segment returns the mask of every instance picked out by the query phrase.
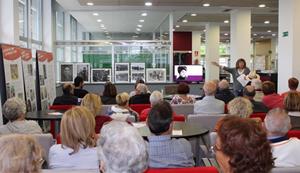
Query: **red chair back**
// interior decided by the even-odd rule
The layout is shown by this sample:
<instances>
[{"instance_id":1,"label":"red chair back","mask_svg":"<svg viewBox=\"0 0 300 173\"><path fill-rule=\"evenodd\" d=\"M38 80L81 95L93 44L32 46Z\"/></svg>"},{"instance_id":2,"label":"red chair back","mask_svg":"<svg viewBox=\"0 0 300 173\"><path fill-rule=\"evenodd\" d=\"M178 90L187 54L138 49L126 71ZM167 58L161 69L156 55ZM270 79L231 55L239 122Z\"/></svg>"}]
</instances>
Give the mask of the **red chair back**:
<instances>
[{"instance_id":1,"label":"red chair back","mask_svg":"<svg viewBox=\"0 0 300 173\"><path fill-rule=\"evenodd\" d=\"M227 114L228 113L228 109L227 104L225 104L224 109L224 113Z\"/></svg>"},{"instance_id":2,"label":"red chair back","mask_svg":"<svg viewBox=\"0 0 300 173\"><path fill-rule=\"evenodd\" d=\"M142 111L147 108L150 108L152 106L149 104L132 104L131 103L130 108L135 111L139 114L141 114Z\"/></svg>"},{"instance_id":3,"label":"red chair back","mask_svg":"<svg viewBox=\"0 0 300 173\"><path fill-rule=\"evenodd\" d=\"M257 113L254 113L250 115L250 118L260 118L262 122L264 121L266 114L267 113L261 112Z\"/></svg>"},{"instance_id":4,"label":"red chair back","mask_svg":"<svg viewBox=\"0 0 300 173\"><path fill-rule=\"evenodd\" d=\"M287 134L289 138L294 137L298 138L299 140L300 138L300 130L292 130L288 131L288 134Z\"/></svg>"},{"instance_id":5,"label":"red chair back","mask_svg":"<svg viewBox=\"0 0 300 173\"><path fill-rule=\"evenodd\" d=\"M173 121L179 121L184 122L185 120L185 116L182 114L178 114L180 115L174 115L173 117Z\"/></svg>"},{"instance_id":6,"label":"red chair back","mask_svg":"<svg viewBox=\"0 0 300 173\"><path fill-rule=\"evenodd\" d=\"M70 109L75 105L51 105L50 107L49 105L49 110L66 110Z\"/></svg>"},{"instance_id":7,"label":"red chair back","mask_svg":"<svg viewBox=\"0 0 300 173\"><path fill-rule=\"evenodd\" d=\"M148 170L144 172L147 173L218 173L218 170L214 167L192 167L188 168L175 168L159 169L148 169Z\"/></svg>"}]
</instances>

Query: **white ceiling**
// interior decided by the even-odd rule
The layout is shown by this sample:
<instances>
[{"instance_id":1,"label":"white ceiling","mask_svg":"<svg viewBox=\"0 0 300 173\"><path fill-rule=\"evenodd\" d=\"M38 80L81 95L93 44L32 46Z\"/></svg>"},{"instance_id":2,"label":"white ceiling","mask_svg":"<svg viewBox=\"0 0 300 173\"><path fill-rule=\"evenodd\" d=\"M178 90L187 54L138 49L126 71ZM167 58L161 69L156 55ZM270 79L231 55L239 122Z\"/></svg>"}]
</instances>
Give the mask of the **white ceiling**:
<instances>
[{"instance_id":1,"label":"white ceiling","mask_svg":"<svg viewBox=\"0 0 300 173\"><path fill-rule=\"evenodd\" d=\"M168 14L172 12L174 16L174 28L178 31L188 31L203 30L206 23L211 22L219 23L221 26L221 34L225 32L228 33L230 24L223 24L224 19L230 19L230 10L235 9L250 9L252 12L252 34L259 34L255 37L271 37L275 32L277 35L278 25L278 0L150 0L154 3L152 7L148 7L144 6L145 0L56 0L61 6L77 19L77 20L88 32L100 32L104 31L100 28L100 24L104 24L106 28L109 32L121 32L131 33L136 32L137 24L141 24L137 20L143 19L145 20L141 32L153 32L162 22ZM202 4L207 2L211 3L211 7L203 7ZM267 8L258 8L258 4L267 4ZM272 24L266 25L262 23L266 20L270 20ZM86 2L93 2L95 6L87 6ZM141 13L147 12L149 16L141 17ZM197 17L191 17L190 13L197 13ZM182 19L187 19L189 23L182 23ZM99 16L93 16L94 11L95 12L99 13ZM102 19L101 23L97 23L97 19ZM225 39L230 37L229 35L221 37ZM268 34L267 30L272 30L272 32ZM180 28L175 28L176 25L180 25Z\"/></svg>"}]
</instances>

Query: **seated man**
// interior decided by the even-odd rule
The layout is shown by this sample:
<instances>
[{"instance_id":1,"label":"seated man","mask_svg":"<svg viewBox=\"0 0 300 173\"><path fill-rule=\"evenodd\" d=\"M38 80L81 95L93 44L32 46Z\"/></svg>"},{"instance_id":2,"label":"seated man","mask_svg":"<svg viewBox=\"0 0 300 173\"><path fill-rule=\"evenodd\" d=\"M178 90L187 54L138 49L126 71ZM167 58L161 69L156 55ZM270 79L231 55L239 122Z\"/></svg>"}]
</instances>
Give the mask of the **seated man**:
<instances>
[{"instance_id":1,"label":"seated man","mask_svg":"<svg viewBox=\"0 0 300 173\"><path fill-rule=\"evenodd\" d=\"M150 93L148 93L148 89L146 85L142 83L139 83L136 88L136 95L132 96L129 101L129 104L150 104L149 97L150 97Z\"/></svg>"},{"instance_id":2,"label":"seated man","mask_svg":"<svg viewBox=\"0 0 300 173\"><path fill-rule=\"evenodd\" d=\"M262 112L268 112L268 108L261 102L258 102L254 100L254 99L256 92L254 86L246 86L243 91L243 94L244 98L248 99L252 103L253 113Z\"/></svg>"},{"instance_id":3,"label":"seated man","mask_svg":"<svg viewBox=\"0 0 300 173\"><path fill-rule=\"evenodd\" d=\"M84 83L84 81L82 77L78 76L74 79L75 90L74 88L74 96L79 97L77 98L82 98L89 92L83 89Z\"/></svg>"},{"instance_id":4,"label":"seated man","mask_svg":"<svg viewBox=\"0 0 300 173\"><path fill-rule=\"evenodd\" d=\"M163 168L190 167L194 166L193 155L191 145L187 140L182 138L178 139L171 139L172 127L173 127L172 118L173 111L169 103L164 101L163 101L154 105L151 109L148 115L147 124L150 130L153 135L148 137L149 143L148 147L149 157L149 168Z\"/></svg>"},{"instance_id":5,"label":"seated man","mask_svg":"<svg viewBox=\"0 0 300 173\"><path fill-rule=\"evenodd\" d=\"M287 134L287 133L291 127L290 117L288 115L283 109L277 108L273 109L268 112L264 121L265 128L266 128L269 141L271 142L273 157L275 160L275 166L278 167L293 167L300 166L300 140L296 138L292 138L288 139Z\"/></svg>"},{"instance_id":6,"label":"seated man","mask_svg":"<svg viewBox=\"0 0 300 173\"><path fill-rule=\"evenodd\" d=\"M287 96L288 92L293 91L297 91L297 90L299 83L298 79L294 77L293 77L289 79L288 82L289 91L283 93L280 95L284 97Z\"/></svg>"},{"instance_id":7,"label":"seated man","mask_svg":"<svg viewBox=\"0 0 300 173\"><path fill-rule=\"evenodd\" d=\"M215 97L220 100L224 101L226 105L229 101L230 101L235 98L234 94L230 91L229 86L229 84L227 80L224 79L222 80L218 83L219 88L218 86L218 93L216 93Z\"/></svg>"},{"instance_id":8,"label":"seated man","mask_svg":"<svg viewBox=\"0 0 300 173\"><path fill-rule=\"evenodd\" d=\"M224 113L225 102L224 104L224 102L220 100L215 98L215 95L217 88L216 84L212 81L207 81L209 82L205 82L203 88L205 95L205 97L201 100L196 102L194 106L194 113L209 113L220 114Z\"/></svg>"},{"instance_id":9,"label":"seated man","mask_svg":"<svg viewBox=\"0 0 300 173\"><path fill-rule=\"evenodd\" d=\"M53 105L77 105L78 103L78 98L73 95L73 89L74 89L73 85L69 83L65 83L62 88L63 92L63 95L61 96L57 96L54 100Z\"/></svg>"},{"instance_id":10,"label":"seated man","mask_svg":"<svg viewBox=\"0 0 300 173\"><path fill-rule=\"evenodd\" d=\"M275 84L273 82L269 81L264 81L262 85L262 90L264 94L262 101L269 109L278 108L283 108L283 97L276 93L275 86Z\"/></svg>"}]
</instances>

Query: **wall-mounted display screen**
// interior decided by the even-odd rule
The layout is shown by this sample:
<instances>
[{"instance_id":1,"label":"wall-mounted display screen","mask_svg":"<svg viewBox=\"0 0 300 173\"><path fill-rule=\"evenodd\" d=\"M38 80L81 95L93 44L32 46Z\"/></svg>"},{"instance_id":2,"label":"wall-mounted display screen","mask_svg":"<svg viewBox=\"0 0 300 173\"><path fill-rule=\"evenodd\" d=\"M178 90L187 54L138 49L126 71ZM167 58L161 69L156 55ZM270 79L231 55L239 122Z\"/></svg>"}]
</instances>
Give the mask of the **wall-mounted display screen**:
<instances>
[{"instance_id":1,"label":"wall-mounted display screen","mask_svg":"<svg viewBox=\"0 0 300 173\"><path fill-rule=\"evenodd\" d=\"M178 82L182 81L193 82L198 82L203 81L203 66L201 65L175 65L174 68L174 81Z\"/></svg>"}]
</instances>

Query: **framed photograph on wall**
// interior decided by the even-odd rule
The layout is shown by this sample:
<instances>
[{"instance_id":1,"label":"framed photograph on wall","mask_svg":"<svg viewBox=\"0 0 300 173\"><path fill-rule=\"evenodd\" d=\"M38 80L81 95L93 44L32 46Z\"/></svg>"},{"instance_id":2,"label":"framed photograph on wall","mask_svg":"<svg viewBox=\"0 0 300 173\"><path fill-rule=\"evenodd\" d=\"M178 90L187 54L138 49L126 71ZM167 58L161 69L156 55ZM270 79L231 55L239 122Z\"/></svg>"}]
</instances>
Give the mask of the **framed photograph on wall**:
<instances>
[{"instance_id":1,"label":"framed photograph on wall","mask_svg":"<svg viewBox=\"0 0 300 173\"><path fill-rule=\"evenodd\" d=\"M150 69L146 69L146 73L147 77L146 76L147 82L152 83L165 83L166 81L166 69L162 68L148 68Z\"/></svg>"},{"instance_id":2,"label":"framed photograph on wall","mask_svg":"<svg viewBox=\"0 0 300 173\"><path fill-rule=\"evenodd\" d=\"M135 80L141 79L145 81L145 73L144 72L138 73L140 72L135 73L137 72L131 72L131 82L134 83L137 81Z\"/></svg>"},{"instance_id":3,"label":"framed photograph on wall","mask_svg":"<svg viewBox=\"0 0 300 173\"><path fill-rule=\"evenodd\" d=\"M60 66L60 81L63 82L73 82L74 76L73 74L74 70L74 65L71 63L61 63Z\"/></svg>"},{"instance_id":4,"label":"framed photograph on wall","mask_svg":"<svg viewBox=\"0 0 300 173\"><path fill-rule=\"evenodd\" d=\"M91 72L91 83L104 83L108 81L111 81L111 69L107 68L98 68L96 69L92 69Z\"/></svg>"},{"instance_id":5,"label":"framed photograph on wall","mask_svg":"<svg viewBox=\"0 0 300 173\"><path fill-rule=\"evenodd\" d=\"M83 78L84 82L90 82L90 64L88 63L77 63L76 66L76 76L73 77L75 78L77 76L81 76Z\"/></svg>"},{"instance_id":6,"label":"framed photograph on wall","mask_svg":"<svg viewBox=\"0 0 300 173\"><path fill-rule=\"evenodd\" d=\"M115 83L129 83L129 63L115 63Z\"/></svg>"},{"instance_id":7,"label":"framed photograph on wall","mask_svg":"<svg viewBox=\"0 0 300 173\"><path fill-rule=\"evenodd\" d=\"M137 81L135 80L141 79L145 81L145 63L131 63L131 82L134 83Z\"/></svg>"}]
</instances>

